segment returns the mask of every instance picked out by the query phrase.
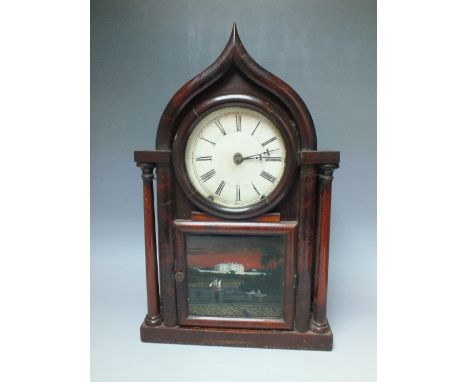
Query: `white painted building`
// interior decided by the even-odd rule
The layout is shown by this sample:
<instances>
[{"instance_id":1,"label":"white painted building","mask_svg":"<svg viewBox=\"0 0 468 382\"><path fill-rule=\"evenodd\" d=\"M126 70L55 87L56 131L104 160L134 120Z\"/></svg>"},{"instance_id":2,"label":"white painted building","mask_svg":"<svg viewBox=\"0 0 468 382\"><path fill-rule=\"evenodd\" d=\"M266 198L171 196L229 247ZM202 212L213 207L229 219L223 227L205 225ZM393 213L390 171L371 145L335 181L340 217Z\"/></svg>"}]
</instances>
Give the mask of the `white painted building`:
<instances>
[{"instance_id":1,"label":"white painted building","mask_svg":"<svg viewBox=\"0 0 468 382\"><path fill-rule=\"evenodd\" d=\"M243 265L238 263L220 263L222 264L217 264L214 269L215 272L220 273L230 273L243 274L245 273Z\"/></svg>"}]
</instances>

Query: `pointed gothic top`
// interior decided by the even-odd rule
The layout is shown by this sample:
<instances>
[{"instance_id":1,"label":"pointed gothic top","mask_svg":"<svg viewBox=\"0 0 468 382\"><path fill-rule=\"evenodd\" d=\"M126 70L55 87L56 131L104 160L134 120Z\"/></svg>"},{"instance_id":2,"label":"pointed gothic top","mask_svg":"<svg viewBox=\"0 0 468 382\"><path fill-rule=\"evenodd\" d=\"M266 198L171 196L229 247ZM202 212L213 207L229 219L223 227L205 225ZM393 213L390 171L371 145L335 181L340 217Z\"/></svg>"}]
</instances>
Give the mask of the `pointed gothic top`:
<instances>
[{"instance_id":1,"label":"pointed gothic top","mask_svg":"<svg viewBox=\"0 0 468 382\"><path fill-rule=\"evenodd\" d=\"M224 60L228 60L237 61L236 55L237 56L243 55L251 58L245 49L239 35L236 23L234 21L232 28L231 34L221 55L217 58L216 62Z\"/></svg>"},{"instance_id":2,"label":"pointed gothic top","mask_svg":"<svg viewBox=\"0 0 468 382\"><path fill-rule=\"evenodd\" d=\"M229 40L232 41L233 44L236 44L238 40L241 44L240 38L238 32L236 23L234 21L231 33L230 38Z\"/></svg>"},{"instance_id":3,"label":"pointed gothic top","mask_svg":"<svg viewBox=\"0 0 468 382\"><path fill-rule=\"evenodd\" d=\"M306 106L298 94L286 83L259 65L247 52L239 36L237 26L234 21L228 42L219 57L208 67L202 72L190 80L176 92L166 107L160 121L157 134L156 147L162 149L170 149L179 118L184 115L185 107L200 94L220 83L221 79L234 70L264 92L268 92L270 97L277 99L291 115L295 116L294 122L300 133L302 148L316 150L316 134L312 118Z\"/></svg>"}]
</instances>

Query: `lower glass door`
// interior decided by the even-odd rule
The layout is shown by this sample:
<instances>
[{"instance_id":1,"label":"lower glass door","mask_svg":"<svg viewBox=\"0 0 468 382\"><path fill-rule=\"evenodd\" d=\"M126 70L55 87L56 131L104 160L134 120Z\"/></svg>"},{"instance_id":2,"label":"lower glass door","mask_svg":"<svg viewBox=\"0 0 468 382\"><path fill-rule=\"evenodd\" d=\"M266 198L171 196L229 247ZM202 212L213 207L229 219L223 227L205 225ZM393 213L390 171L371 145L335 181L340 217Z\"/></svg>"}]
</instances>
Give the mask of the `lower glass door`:
<instances>
[{"instance_id":1,"label":"lower glass door","mask_svg":"<svg viewBox=\"0 0 468 382\"><path fill-rule=\"evenodd\" d=\"M295 232L295 223L277 223L267 224L220 222L205 224L189 221L176 221L177 273L182 276L177 285L178 317L181 325L241 327L291 329L294 306L294 259L293 236Z\"/></svg>"}]
</instances>

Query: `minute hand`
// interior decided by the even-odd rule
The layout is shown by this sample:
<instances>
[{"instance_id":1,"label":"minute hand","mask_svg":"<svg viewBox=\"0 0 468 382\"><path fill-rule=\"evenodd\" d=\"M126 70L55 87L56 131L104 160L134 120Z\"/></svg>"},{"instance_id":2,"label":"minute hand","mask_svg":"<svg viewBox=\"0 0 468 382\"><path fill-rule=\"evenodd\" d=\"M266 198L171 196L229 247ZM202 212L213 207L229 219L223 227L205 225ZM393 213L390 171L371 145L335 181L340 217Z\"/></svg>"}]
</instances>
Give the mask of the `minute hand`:
<instances>
[{"instance_id":1,"label":"minute hand","mask_svg":"<svg viewBox=\"0 0 468 382\"><path fill-rule=\"evenodd\" d=\"M278 149L272 149L274 150L265 151L261 153L255 154L245 157L242 158L242 160L251 159L259 159L255 157L260 157L260 159L263 154L268 154L275 151L280 150Z\"/></svg>"}]
</instances>

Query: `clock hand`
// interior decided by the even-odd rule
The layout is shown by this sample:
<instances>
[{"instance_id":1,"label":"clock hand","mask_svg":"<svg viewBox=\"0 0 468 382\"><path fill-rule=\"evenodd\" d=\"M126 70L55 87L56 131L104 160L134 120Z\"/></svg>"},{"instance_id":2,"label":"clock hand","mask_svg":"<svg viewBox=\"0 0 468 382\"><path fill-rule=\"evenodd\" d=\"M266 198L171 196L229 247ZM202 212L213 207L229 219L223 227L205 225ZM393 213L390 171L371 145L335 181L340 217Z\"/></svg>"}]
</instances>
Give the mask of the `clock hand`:
<instances>
[{"instance_id":1,"label":"clock hand","mask_svg":"<svg viewBox=\"0 0 468 382\"><path fill-rule=\"evenodd\" d=\"M274 151L280 150L278 149L274 149L272 150L268 150L261 153L252 155L245 157L242 158L242 161L248 159L257 159L261 158L263 154L268 154Z\"/></svg>"},{"instance_id":2,"label":"clock hand","mask_svg":"<svg viewBox=\"0 0 468 382\"><path fill-rule=\"evenodd\" d=\"M278 149L268 150L268 149L265 151L261 153L250 155L246 157L243 157L242 154L238 153L234 154L233 159L235 164L237 165L241 164L244 160L258 159L262 160L262 155L267 154L268 158L269 157L271 152L279 150L279 147Z\"/></svg>"}]
</instances>

